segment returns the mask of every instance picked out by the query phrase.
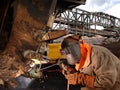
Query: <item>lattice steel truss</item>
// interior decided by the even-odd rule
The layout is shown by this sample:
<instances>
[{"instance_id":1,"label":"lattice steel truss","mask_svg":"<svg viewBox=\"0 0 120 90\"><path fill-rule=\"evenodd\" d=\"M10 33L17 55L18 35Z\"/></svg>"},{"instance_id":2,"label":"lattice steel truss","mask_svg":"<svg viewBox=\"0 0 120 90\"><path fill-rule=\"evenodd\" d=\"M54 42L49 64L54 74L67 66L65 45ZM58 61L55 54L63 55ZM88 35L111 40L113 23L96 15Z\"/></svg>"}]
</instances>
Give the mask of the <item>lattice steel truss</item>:
<instances>
[{"instance_id":1,"label":"lattice steel truss","mask_svg":"<svg viewBox=\"0 0 120 90\"><path fill-rule=\"evenodd\" d=\"M115 17L104 13L102 12L89 12L81 9L75 8L71 9L73 10L68 10L64 12L59 14L56 18L53 26L53 29L65 29L69 31L69 32L85 35L95 34L99 34L104 36L108 36L119 37L120 22L120 18ZM98 31L97 26L102 26L103 28L103 30L99 30ZM94 27L94 29L91 28L92 24Z\"/></svg>"}]
</instances>

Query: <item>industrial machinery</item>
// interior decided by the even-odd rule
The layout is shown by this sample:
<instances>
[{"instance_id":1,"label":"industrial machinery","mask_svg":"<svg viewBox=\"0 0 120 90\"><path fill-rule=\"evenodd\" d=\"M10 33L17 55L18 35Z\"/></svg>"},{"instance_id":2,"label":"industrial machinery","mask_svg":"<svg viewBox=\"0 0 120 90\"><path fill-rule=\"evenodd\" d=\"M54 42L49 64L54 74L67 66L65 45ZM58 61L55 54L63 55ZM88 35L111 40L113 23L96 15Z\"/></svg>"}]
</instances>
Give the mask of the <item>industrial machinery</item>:
<instances>
[{"instance_id":1,"label":"industrial machinery","mask_svg":"<svg viewBox=\"0 0 120 90\"><path fill-rule=\"evenodd\" d=\"M119 41L120 37L120 18L114 17L116 16L109 15L105 13L101 12L89 12L78 8L74 8L70 10L66 10L65 12L61 13L58 15L57 16L55 20L55 25L52 27L56 29L59 28L60 28L68 30L69 33L72 33L84 36L90 36L99 35L107 37L113 37L118 39Z\"/></svg>"},{"instance_id":2,"label":"industrial machinery","mask_svg":"<svg viewBox=\"0 0 120 90\"><path fill-rule=\"evenodd\" d=\"M98 13L89 12L82 10L78 9L74 9L77 5L85 4L86 0L2 0L0 4L0 72L1 70L0 76L0 80L2 79L3 81L8 83L12 88L17 86L15 85L17 85L14 79L15 78L21 75L23 75L27 77L35 77L38 75L35 71L36 69L39 73L38 77L40 78L42 74L41 70L43 70L47 68L41 68L41 65L51 63L56 63L52 66L59 64L55 62L60 59L64 59L65 58L60 55L59 50L61 49L60 44L60 42L54 42L54 40L61 37L65 35L72 34L85 35L89 36L97 34L104 36L116 37L118 41L120 39L119 31L120 19L100 12ZM88 28L92 25L96 25L95 24L101 25L105 28L107 28L102 31L94 30L96 29L92 29ZM48 68L51 67L51 66L48 66ZM105 22L109 22L108 24ZM110 29L109 28L112 28L112 30Z\"/></svg>"},{"instance_id":3,"label":"industrial machinery","mask_svg":"<svg viewBox=\"0 0 120 90\"><path fill-rule=\"evenodd\" d=\"M66 31L63 30L63 31L60 30L51 32L51 28L53 24L55 18L58 14L63 12L69 9L71 9L79 5L84 4L86 0L2 0L0 4L0 71L1 71L0 75L0 79L4 80L3 81L8 83L10 87L16 87L17 85L14 79L15 78L21 75L23 75L27 77L31 77L28 74L33 64L31 64L32 62L39 63L39 64L47 62L49 60L46 56L47 43L52 41L49 40L54 39L60 37L66 34ZM40 60L36 62L36 58ZM43 61L46 60L45 62Z\"/></svg>"}]
</instances>

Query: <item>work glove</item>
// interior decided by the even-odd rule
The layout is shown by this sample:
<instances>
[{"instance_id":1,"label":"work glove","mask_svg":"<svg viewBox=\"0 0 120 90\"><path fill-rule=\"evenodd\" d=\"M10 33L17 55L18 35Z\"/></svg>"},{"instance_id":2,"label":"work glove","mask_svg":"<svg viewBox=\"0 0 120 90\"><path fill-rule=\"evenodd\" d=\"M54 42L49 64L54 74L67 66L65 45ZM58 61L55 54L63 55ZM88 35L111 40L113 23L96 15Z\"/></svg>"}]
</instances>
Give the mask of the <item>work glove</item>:
<instances>
[{"instance_id":1,"label":"work glove","mask_svg":"<svg viewBox=\"0 0 120 90\"><path fill-rule=\"evenodd\" d=\"M62 63L59 65L62 69L62 73L63 75L72 73L76 72L75 68L70 67L69 65L64 65L66 64Z\"/></svg>"},{"instance_id":2,"label":"work glove","mask_svg":"<svg viewBox=\"0 0 120 90\"><path fill-rule=\"evenodd\" d=\"M94 88L94 76L90 76L85 74L81 74L81 73L76 72L72 74L69 74L65 75L65 76L68 81L68 83L73 85L80 84L80 85L92 88Z\"/></svg>"},{"instance_id":3,"label":"work glove","mask_svg":"<svg viewBox=\"0 0 120 90\"><path fill-rule=\"evenodd\" d=\"M66 65L65 69L62 69L62 73L63 75L70 74L76 72L76 70L70 67L67 67Z\"/></svg>"}]
</instances>

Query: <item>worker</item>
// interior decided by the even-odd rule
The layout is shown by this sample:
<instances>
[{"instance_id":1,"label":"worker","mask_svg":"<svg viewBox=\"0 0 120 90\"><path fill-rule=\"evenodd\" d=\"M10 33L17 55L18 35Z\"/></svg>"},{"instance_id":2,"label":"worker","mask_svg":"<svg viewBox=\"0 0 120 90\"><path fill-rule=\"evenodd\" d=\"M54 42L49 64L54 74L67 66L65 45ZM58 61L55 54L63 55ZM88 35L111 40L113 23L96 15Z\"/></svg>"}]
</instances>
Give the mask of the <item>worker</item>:
<instances>
[{"instance_id":1,"label":"worker","mask_svg":"<svg viewBox=\"0 0 120 90\"><path fill-rule=\"evenodd\" d=\"M72 73L64 73L65 78L68 80L69 85L81 85L81 90L120 90L120 60L112 53L106 48L101 46L95 45L91 45L87 43L83 40L77 35L73 35L65 38L64 39L62 42L61 47L62 49L60 50L61 54L65 56L67 61L69 65L71 65L75 66L76 72ZM67 71L69 71L68 69Z\"/></svg>"}]
</instances>

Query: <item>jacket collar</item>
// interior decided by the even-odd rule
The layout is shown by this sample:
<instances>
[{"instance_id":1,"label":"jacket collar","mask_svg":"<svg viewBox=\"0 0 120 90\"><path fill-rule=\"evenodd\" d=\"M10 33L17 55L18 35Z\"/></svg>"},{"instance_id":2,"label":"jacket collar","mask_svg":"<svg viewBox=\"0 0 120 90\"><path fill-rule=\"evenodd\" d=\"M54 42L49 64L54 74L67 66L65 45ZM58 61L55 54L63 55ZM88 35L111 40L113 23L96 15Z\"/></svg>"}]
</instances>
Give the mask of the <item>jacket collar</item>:
<instances>
[{"instance_id":1,"label":"jacket collar","mask_svg":"<svg viewBox=\"0 0 120 90\"><path fill-rule=\"evenodd\" d=\"M78 63L77 62L75 66L76 70L81 70L79 69L87 67L90 63L91 62L90 58L91 50L91 46L84 41L82 41L82 43L80 45L80 51L82 56L81 57Z\"/></svg>"}]
</instances>

